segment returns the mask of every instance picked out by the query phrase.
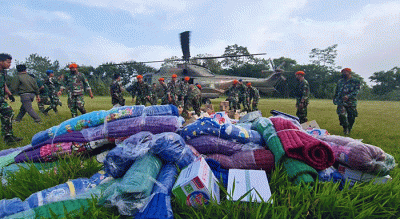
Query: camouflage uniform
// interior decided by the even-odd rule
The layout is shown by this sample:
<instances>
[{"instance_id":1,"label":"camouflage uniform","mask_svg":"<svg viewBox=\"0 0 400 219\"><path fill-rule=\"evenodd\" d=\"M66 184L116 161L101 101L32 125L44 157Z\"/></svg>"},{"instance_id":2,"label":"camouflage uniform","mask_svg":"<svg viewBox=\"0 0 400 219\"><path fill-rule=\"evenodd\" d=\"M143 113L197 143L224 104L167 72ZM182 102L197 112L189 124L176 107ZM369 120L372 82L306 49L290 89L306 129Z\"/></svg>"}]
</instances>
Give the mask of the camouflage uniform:
<instances>
[{"instance_id":1,"label":"camouflage uniform","mask_svg":"<svg viewBox=\"0 0 400 219\"><path fill-rule=\"evenodd\" d=\"M60 101L58 95L57 96L58 88L60 84L54 77L47 77L44 83L45 85L48 89L48 96L50 100L50 106L42 112L46 113L45 114L51 110L52 108L56 114L58 112L57 107L58 106Z\"/></svg>"},{"instance_id":2,"label":"camouflage uniform","mask_svg":"<svg viewBox=\"0 0 400 219\"><path fill-rule=\"evenodd\" d=\"M243 104L244 111L249 111L250 107L248 100L249 95L248 94L246 85L242 83L238 83L239 96L238 99L237 108L240 109L240 104Z\"/></svg>"},{"instance_id":3,"label":"camouflage uniform","mask_svg":"<svg viewBox=\"0 0 400 219\"><path fill-rule=\"evenodd\" d=\"M151 101L146 97L150 97L151 95L151 89L149 85L146 82L142 81L142 83L136 82L127 89L128 92L131 93L132 97L132 100L136 95L136 100L135 104L138 105L146 105L147 100L151 105Z\"/></svg>"},{"instance_id":4,"label":"camouflage uniform","mask_svg":"<svg viewBox=\"0 0 400 219\"><path fill-rule=\"evenodd\" d=\"M236 110L238 105L239 97L239 90L237 85L231 85L226 92L226 93L228 97L229 104L230 110Z\"/></svg>"},{"instance_id":5,"label":"camouflage uniform","mask_svg":"<svg viewBox=\"0 0 400 219\"><path fill-rule=\"evenodd\" d=\"M201 93L200 89L197 86L191 85L188 88L187 97L186 95L185 101L184 108L182 112L182 117L183 117L187 119L189 117L188 112L189 109L192 105L193 109L198 116L200 116L201 100Z\"/></svg>"},{"instance_id":6,"label":"camouflage uniform","mask_svg":"<svg viewBox=\"0 0 400 219\"><path fill-rule=\"evenodd\" d=\"M121 105L119 106L124 106L125 104L125 99L123 97L122 90L123 92L122 86L120 82L121 81L113 80L112 84L110 86L110 92L112 100L112 104L113 106L117 104Z\"/></svg>"},{"instance_id":7,"label":"camouflage uniform","mask_svg":"<svg viewBox=\"0 0 400 219\"><path fill-rule=\"evenodd\" d=\"M158 99L158 90L156 85L156 87L152 86L152 90L150 98L151 100L151 104L153 105L157 105Z\"/></svg>"},{"instance_id":8,"label":"camouflage uniform","mask_svg":"<svg viewBox=\"0 0 400 219\"><path fill-rule=\"evenodd\" d=\"M302 81L300 81L299 85L296 91L296 104L297 110L296 115L299 117L300 123L303 123L308 121L307 116L307 108L309 101L310 90L308 81L305 79Z\"/></svg>"},{"instance_id":9,"label":"camouflage uniform","mask_svg":"<svg viewBox=\"0 0 400 219\"><path fill-rule=\"evenodd\" d=\"M14 115L14 113L12 109L5 100L5 94L6 96L5 89L6 80L5 77L5 71L3 70L4 71L0 71L0 111L1 129L1 133L3 137L9 136L13 136L12 123L12 119Z\"/></svg>"},{"instance_id":10,"label":"camouflage uniform","mask_svg":"<svg viewBox=\"0 0 400 219\"><path fill-rule=\"evenodd\" d=\"M166 84L164 82L162 85L161 83L162 94L163 92L161 99L161 105L165 105L168 104L168 88Z\"/></svg>"},{"instance_id":11,"label":"camouflage uniform","mask_svg":"<svg viewBox=\"0 0 400 219\"><path fill-rule=\"evenodd\" d=\"M78 110L83 114L87 113L86 112L84 105L85 104L83 94L84 94L84 90L89 91L87 90L91 90L91 88L86 77L82 74L78 72L76 74L72 73L67 74L64 79L65 81L65 86L67 90L68 94L68 106L70 109L72 116L72 117L76 117L78 114Z\"/></svg>"},{"instance_id":12,"label":"camouflage uniform","mask_svg":"<svg viewBox=\"0 0 400 219\"><path fill-rule=\"evenodd\" d=\"M189 87L189 83L185 81L184 81L180 83L180 91L178 97L178 106L180 106L184 107L185 101L183 100L187 99L188 91Z\"/></svg>"},{"instance_id":13,"label":"camouflage uniform","mask_svg":"<svg viewBox=\"0 0 400 219\"><path fill-rule=\"evenodd\" d=\"M178 107L179 106L178 99L178 95L180 91L180 86L179 82L175 82L171 80L168 84L167 86L168 88L168 92L166 93L171 95L172 101L168 103L171 104L172 104Z\"/></svg>"},{"instance_id":14,"label":"camouflage uniform","mask_svg":"<svg viewBox=\"0 0 400 219\"><path fill-rule=\"evenodd\" d=\"M38 79L37 81L37 85L38 85L40 92L39 90L40 101L37 102L38 106L40 112L44 113L45 109L45 105L50 105L49 96L49 91L48 87L42 80ZM40 88L43 87L42 89Z\"/></svg>"},{"instance_id":15,"label":"camouflage uniform","mask_svg":"<svg viewBox=\"0 0 400 219\"><path fill-rule=\"evenodd\" d=\"M356 97L359 92L360 88L360 81L356 79L351 78L347 80L343 78L339 80L339 81L336 87L335 93L333 98L333 102L337 107L337 113L339 117L340 125L346 130L351 130L355 121L355 118L359 115L356 108L357 104L357 100ZM348 100L343 100L344 95L348 97Z\"/></svg>"},{"instance_id":16,"label":"camouflage uniform","mask_svg":"<svg viewBox=\"0 0 400 219\"><path fill-rule=\"evenodd\" d=\"M258 89L252 86L248 87L247 89L249 96L249 106L251 102L253 99L252 107L252 111L257 111L258 109L258 104L260 97L260 95ZM250 110L250 107L249 108Z\"/></svg>"}]
</instances>

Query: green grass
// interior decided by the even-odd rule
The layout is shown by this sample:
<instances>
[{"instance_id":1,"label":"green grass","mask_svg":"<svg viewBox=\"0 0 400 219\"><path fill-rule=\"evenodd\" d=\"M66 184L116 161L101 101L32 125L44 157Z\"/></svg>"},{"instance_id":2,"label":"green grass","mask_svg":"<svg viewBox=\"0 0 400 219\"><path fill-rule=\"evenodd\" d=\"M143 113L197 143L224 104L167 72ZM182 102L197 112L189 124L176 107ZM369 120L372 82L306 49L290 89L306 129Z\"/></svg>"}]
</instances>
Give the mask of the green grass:
<instances>
[{"instance_id":1,"label":"green grass","mask_svg":"<svg viewBox=\"0 0 400 219\"><path fill-rule=\"evenodd\" d=\"M357 184L351 189L347 187L339 192L337 183L317 183L314 187L297 186L288 181L284 171L278 167L272 174L268 176L272 193L273 203L250 203L225 201L226 191L222 191L222 200L220 204L212 203L208 206L197 209L184 206L174 200L172 202L175 218L400 218L400 172L397 166L391 173L393 181L382 185L375 185L371 183ZM363 142L380 147L386 152L394 156L397 162L400 160L400 119L400 102L378 101L359 101L358 111L359 115L353 128L351 137L357 139L363 139ZM8 186L0 186L0 199L16 197L23 199L33 193L65 182L69 179L81 177L88 177L101 168L92 158L83 160L82 158L64 158L56 164L58 175L51 171L40 173L34 168L24 169L8 176ZM28 144L35 133L44 130L70 118L70 112L66 105L66 98L62 96L63 107L60 107L58 117L51 111L49 117L41 116L44 124L36 124L27 114L20 123L14 124L15 135L24 137L24 142L10 146L0 143L2 149L21 146ZM330 134L340 135L343 133L336 114L336 109L331 100L311 100L308 109L309 120L316 120L321 128L327 129ZM289 99L261 99L259 106L264 116L270 116L269 111L273 109L295 115L295 100ZM115 209L109 209L102 207L92 207L87 211L76 212L75 218L83 218L89 215L93 218L116 218L120 217ZM111 108L110 97L96 97L92 99L85 97L87 112ZM222 99L212 100L215 110L219 109L219 103ZM20 103L15 102L11 105L17 115ZM129 105L131 98L126 98ZM35 103L35 111L38 105Z\"/></svg>"}]
</instances>

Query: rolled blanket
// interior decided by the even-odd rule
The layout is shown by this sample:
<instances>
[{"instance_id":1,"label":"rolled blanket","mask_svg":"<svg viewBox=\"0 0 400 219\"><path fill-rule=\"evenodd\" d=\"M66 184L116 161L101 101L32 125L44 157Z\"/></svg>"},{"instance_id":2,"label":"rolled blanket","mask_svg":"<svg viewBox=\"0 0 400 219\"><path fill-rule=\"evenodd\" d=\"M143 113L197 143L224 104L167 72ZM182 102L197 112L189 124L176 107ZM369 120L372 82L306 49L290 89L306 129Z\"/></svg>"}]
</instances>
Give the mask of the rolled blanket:
<instances>
[{"instance_id":1,"label":"rolled blanket","mask_svg":"<svg viewBox=\"0 0 400 219\"><path fill-rule=\"evenodd\" d=\"M244 144L247 143L252 142L256 144L263 145L263 140L260 134L253 130L249 130L242 127L230 124L225 124L221 125L213 119L204 117L206 118L201 118L197 120L193 123L187 126L181 130L180 135L186 140L192 139L202 135L211 135L225 139L239 142Z\"/></svg>"},{"instance_id":2,"label":"rolled blanket","mask_svg":"<svg viewBox=\"0 0 400 219\"><path fill-rule=\"evenodd\" d=\"M396 166L395 160L393 156L384 152L381 148L371 145L363 143L360 141L347 137L338 136L332 135L327 135L325 136L317 136L315 137L326 142L330 145L335 155L336 160L340 163L350 167L350 168L375 175L383 176L388 175L391 170Z\"/></svg>"},{"instance_id":3,"label":"rolled blanket","mask_svg":"<svg viewBox=\"0 0 400 219\"><path fill-rule=\"evenodd\" d=\"M270 118L281 141L284 149L288 157L303 161L317 170L322 170L332 166L335 161L335 157L331 148L328 144L322 141L317 139L302 131L290 121L285 119L272 117Z\"/></svg>"},{"instance_id":4,"label":"rolled blanket","mask_svg":"<svg viewBox=\"0 0 400 219\"><path fill-rule=\"evenodd\" d=\"M67 132L78 131L88 128L97 126L103 124L105 121L108 122L121 119L142 116L142 115L151 116L155 116L168 115L179 116L178 110L175 106L171 105L151 106L147 107L141 105L137 106L125 106L116 108L106 111L102 110L100 111L96 111L81 115L63 122L60 125L52 127L44 131L38 133L33 136L32 141L33 146L38 144L51 138L67 133Z\"/></svg>"},{"instance_id":5,"label":"rolled blanket","mask_svg":"<svg viewBox=\"0 0 400 219\"><path fill-rule=\"evenodd\" d=\"M162 164L161 160L154 156L148 153L144 156L136 160L134 163L122 178L118 181L107 187L99 201L100 204L104 204L118 207L119 213L123 215L131 215L135 214L138 209L142 208L145 203L143 199L150 196L154 183L159 172L161 168Z\"/></svg>"},{"instance_id":6,"label":"rolled blanket","mask_svg":"<svg viewBox=\"0 0 400 219\"><path fill-rule=\"evenodd\" d=\"M282 165L288 175L289 179L297 184L314 182L314 180L317 176L317 171L308 165L300 161L287 157L284 150L280 140L276 133L273 123L269 119L261 117L254 122L252 128L258 131L263 137L269 149L273 154L275 159L275 165Z\"/></svg>"},{"instance_id":7,"label":"rolled blanket","mask_svg":"<svg viewBox=\"0 0 400 219\"><path fill-rule=\"evenodd\" d=\"M173 214L171 204L171 199L170 195L171 195L172 188L176 180L178 173L176 166L173 164L166 164L161 170L157 177L157 181L153 188L152 195L149 202L144 209L139 212L135 216L135 218L150 218L157 219L155 218L166 219L173 218Z\"/></svg>"},{"instance_id":8,"label":"rolled blanket","mask_svg":"<svg viewBox=\"0 0 400 219\"><path fill-rule=\"evenodd\" d=\"M11 148L3 150L0 151L0 157L2 157L14 152L18 151L22 151L33 146L30 145L28 145L24 146L15 148Z\"/></svg>"},{"instance_id":9,"label":"rolled blanket","mask_svg":"<svg viewBox=\"0 0 400 219\"><path fill-rule=\"evenodd\" d=\"M242 148L243 144L227 140L211 135L203 135L192 139L186 140L186 143L192 145L199 153L204 154L221 154L229 156L234 154L240 151L242 151Z\"/></svg>"},{"instance_id":10,"label":"rolled blanket","mask_svg":"<svg viewBox=\"0 0 400 219\"><path fill-rule=\"evenodd\" d=\"M57 143L64 142L78 142L82 143L84 142L88 142L88 141L83 135L81 132L82 131L74 131L72 132L57 136L54 138L49 139L38 144L31 148L36 148L40 147L44 145Z\"/></svg>"},{"instance_id":11,"label":"rolled blanket","mask_svg":"<svg viewBox=\"0 0 400 219\"><path fill-rule=\"evenodd\" d=\"M256 119L262 117L262 115L261 111L252 111L254 112L250 112L246 114L242 117L240 118L238 123L246 123L255 121Z\"/></svg>"},{"instance_id":12,"label":"rolled blanket","mask_svg":"<svg viewBox=\"0 0 400 219\"><path fill-rule=\"evenodd\" d=\"M274 168L274 157L272 153L268 150L264 149L258 149L256 150L242 151L232 155L233 156L228 156L220 154L215 154L207 155L207 158L210 158L220 163L222 168L227 169L262 169L269 173L271 173Z\"/></svg>"}]
</instances>

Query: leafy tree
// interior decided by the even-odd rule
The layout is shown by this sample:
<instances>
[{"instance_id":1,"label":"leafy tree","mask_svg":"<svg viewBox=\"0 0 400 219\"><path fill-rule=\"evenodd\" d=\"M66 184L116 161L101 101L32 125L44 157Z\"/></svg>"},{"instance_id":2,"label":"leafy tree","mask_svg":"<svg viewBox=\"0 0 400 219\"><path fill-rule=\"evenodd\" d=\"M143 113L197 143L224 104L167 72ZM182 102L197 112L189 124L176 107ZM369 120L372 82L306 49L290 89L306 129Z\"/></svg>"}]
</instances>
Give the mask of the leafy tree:
<instances>
[{"instance_id":1,"label":"leafy tree","mask_svg":"<svg viewBox=\"0 0 400 219\"><path fill-rule=\"evenodd\" d=\"M253 56L243 56L241 57L228 57L223 59L222 64L223 66L234 69L237 68L246 63L251 63L255 60ZM232 45L228 45L225 49L223 56L246 55L251 55L248 51L247 47L239 46L236 44Z\"/></svg>"},{"instance_id":2,"label":"leafy tree","mask_svg":"<svg viewBox=\"0 0 400 219\"><path fill-rule=\"evenodd\" d=\"M59 71L59 67L60 67L59 63L57 60L52 62L48 57L43 57L35 53L36 54L32 54L27 58L26 58L25 62L17 62L17 64L23 64L27 66L28 73L32 73L35 77L42 78L46 75L46 70L52 70L55 72Z\"/></svg>"},{"instance_id":3,"label":"leafy tree","mask_svg":"<svg viewBox=\"0 0 400 219\"><path fill-rule=\"evenodd\" d=\"M328 47L324 49L320 49L316 48L312 49L309 55L309 57L313 60L310 60L312 64L319 65L317 66L322 66L334 69L338 69L342 68L340 66L336 66L335 60L337 55L337 51L336 47L339 45L335 44L333 45Z\"/></svg>"},{"instance_id":4,"label":"leafy tree","mask_svg":"<svg viewBox=\"0 0 400 219\"><path fill-rule=\"evenodd\" d=\"M273 63L275 67L279 67L280 65L280 69L284 70L285 71L290 71L294 68L293 67L297 65L297 61L290 58L282 57L281 57L277 59L273 59Z\"/></svg>"},{"instance_id":5,"label":"leafy tree","mask_svg":"<svg viewBox=\"0 0 400 219\"><path fill-rule=\"evenodd\" d=\"M396 90L400 89L400 72L398 67L395 67L388 71L384 71L376 72L371 76L369 78L371 82L375 82L375 84L372 88L372 92L377 95L384 95L393 91Z\"/></svg>"},{"instance_id":6,"label":"leafy tree","mask_svg":"<svg viewBox=\"0 0 400 219\"><path fill-rule=\"evenodd\" d=\"M161 66L161 67L165 67L167 68L172 67L176 67L177 65L178 64L182 62L183 61L175 61L180 59L182 59L176 56L172 56L171 58L164 59L164 61Z\"/></svg>"},{"instance_id":7,"label":"leafy tree","mask_svg":"<svg viewBox=\"0 0 400 219\"><path fill-rule=\"evenodd\" d=\"M199 65L208 69L212 72L216 74L219 74L222 69L221 62L218 61L218 59L193 59L189 61L192 64ZM212 57L212 55L210 54L199 54L194 58L203 58Z\"/></svg>"}]
</instances>

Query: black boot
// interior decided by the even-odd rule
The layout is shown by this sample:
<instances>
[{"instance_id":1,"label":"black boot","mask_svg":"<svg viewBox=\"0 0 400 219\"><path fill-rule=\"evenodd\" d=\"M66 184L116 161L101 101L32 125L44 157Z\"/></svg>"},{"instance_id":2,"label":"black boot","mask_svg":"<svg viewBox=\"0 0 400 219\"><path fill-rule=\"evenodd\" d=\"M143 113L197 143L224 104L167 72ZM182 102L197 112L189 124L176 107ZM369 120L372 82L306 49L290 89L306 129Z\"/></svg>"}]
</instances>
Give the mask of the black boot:
<instances>
[{"instance_id":1,"label":"black boot","mask_svg":"<svg viewBox=\"0 0 400 219\"><path fill-rule=\"evenodd\" d=\"M23 140L23 138L14 136L12 135L7 135L9 136L5 136L4 141L7 143L13 143L18 142Z\"/></svg>"}]
</instances>

